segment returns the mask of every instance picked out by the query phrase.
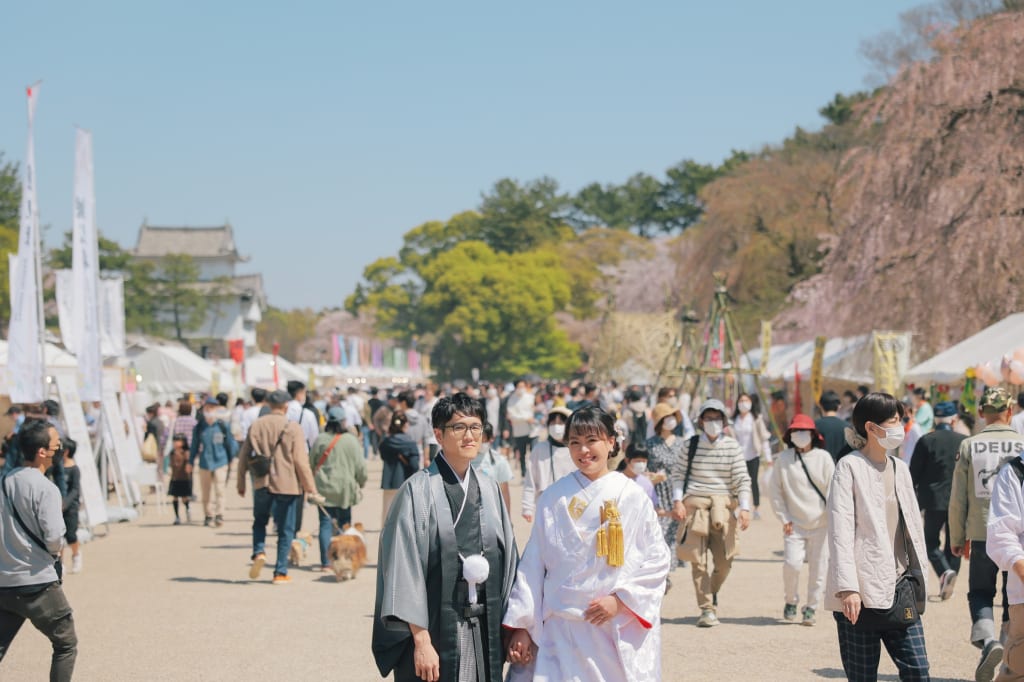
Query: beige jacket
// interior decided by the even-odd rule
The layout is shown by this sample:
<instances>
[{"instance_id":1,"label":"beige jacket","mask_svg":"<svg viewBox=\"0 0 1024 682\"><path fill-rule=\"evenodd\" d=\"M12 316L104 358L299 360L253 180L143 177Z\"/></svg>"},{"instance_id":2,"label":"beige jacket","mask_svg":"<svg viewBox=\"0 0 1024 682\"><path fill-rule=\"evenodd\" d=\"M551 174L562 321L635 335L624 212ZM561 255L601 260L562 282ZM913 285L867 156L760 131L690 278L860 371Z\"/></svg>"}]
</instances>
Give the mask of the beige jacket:
<instances>
[{"instance_id":1,"label":"beige jacket","mask_svg":"<svg viewBox=\"0 0 1024 682\"><path fill-rule=\"evenodd\" d=\"M255 420L239 453L238 482L239 487L244 486L247 474L248 455L253 451L272 457L270 475L253 479L253 490L269 487L271 494L298 495L304 493L316 493L317 489L309 461L308 450L304 433L298 423L290 421L282 414L269 414Z\"/></svg>"},{"instance_id":2,"label":"beige jacket","mask_svg":"<svg viewBox=\"0 0 1024 682\"><path fill-rule=\"evenodd\" d=\"M859 592L864 608L887 608L891 606L898 576L892 543L886 529L884 477L862 453L855 451L839 460L828 496L828 525L829 557L824 607L829 610L842 611L840 592ZM909 573L918 580L917 591L918 610L924 614L926 599L926 572L922 564L922 557L926 557L921 517L908 467L901 459L889 457L895 464L896 494L911 541Z\"/></svg>"}]
</instances>

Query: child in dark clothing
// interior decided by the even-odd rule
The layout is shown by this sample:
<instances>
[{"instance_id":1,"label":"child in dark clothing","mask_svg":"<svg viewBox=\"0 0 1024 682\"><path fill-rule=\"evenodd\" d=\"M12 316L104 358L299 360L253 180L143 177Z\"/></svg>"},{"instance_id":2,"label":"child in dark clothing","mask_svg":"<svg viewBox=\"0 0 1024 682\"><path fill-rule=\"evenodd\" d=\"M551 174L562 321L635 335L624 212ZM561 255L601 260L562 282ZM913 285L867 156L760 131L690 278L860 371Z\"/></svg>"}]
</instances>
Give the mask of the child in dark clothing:
<instances>
[{"instance_id":1,"label":"child in dark clothing","mask_svg":"<svg viewBox=\"0 0 1024 682\"><path fill-rule=\"evenodd\" d=\"M192 495L192 466L189 462L189 446L187 436L178 434L173 437L173 449L170 456L171 479L168 490L168 495L172 497L175 516L174 525L181 525L179 501L184 502L187 523L191 523L191 516L189 506Z\"/></svg>"}]
</instances>

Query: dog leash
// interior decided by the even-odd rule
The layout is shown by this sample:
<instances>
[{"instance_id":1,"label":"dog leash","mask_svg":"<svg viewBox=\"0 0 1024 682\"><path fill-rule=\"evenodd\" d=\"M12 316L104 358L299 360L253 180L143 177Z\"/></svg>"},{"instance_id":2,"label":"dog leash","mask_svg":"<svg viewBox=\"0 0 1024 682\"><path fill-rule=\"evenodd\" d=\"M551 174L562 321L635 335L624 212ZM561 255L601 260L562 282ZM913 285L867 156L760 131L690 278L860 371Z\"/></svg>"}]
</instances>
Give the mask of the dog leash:
<instances>
[{"instance_id":1,"label":"dog leash","mask_svg":"<svg viewBox=\"0 0 1024 682\"><path fill-rule=\"evenodd\" d=\"M330 519L334 532L337 536L343 533L343 531L338 525L337 520L333 516L329 514L324 506L318 503L314 503L317 507L326 517Z\"/></svg>"}]
</instances>

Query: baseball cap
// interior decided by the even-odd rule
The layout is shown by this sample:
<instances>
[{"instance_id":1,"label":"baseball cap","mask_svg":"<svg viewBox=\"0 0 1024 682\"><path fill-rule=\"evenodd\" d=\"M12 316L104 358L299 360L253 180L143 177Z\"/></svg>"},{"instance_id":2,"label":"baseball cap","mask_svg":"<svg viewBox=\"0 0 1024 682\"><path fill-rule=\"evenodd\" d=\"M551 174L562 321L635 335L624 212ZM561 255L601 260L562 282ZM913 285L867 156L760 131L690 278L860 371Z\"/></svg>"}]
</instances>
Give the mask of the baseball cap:
<instances>
[{"instance_id":1,"label":"baseball cap","mask_svg":"<svg viewBox=\"0 0 1024 682\"><path fill-rule=\"evenodd\" d=\"M204 405L220 406L220 404L215 397L211 396L207 396L204 402Z\"/></svg>"},{"instance_id":2,"label":"baseball cap","mask_svg":"<svg viewBox=\"0 0 1024 682\"><path fill-rule=\"evenodd\" d=\"M945 418L952 417L957 415L957 409L956 404L950 401L944 401L936 404L934 408L934 417L939 418Z\"/></svg>"},{"instance_id":3,"label":"baseball cap","mask_svg":"<svg viewBox=\"0 0 1024 682\"><path fill-rule=\"evenodd\" d=\"M267 402L271 405L281 405L289 403L291 401L291 397L289 393L283 390L278 389L270 393L267 398Z\"/></svg>"},{"instance_id":4,"label":"baseball cap","mask_svg":"<svg viewBox=\"0 0 1024 682\"><path fill-rule=\"evenodd\" d=\"M997 413L1006 411L1014 401L1007 390L999 386L986 389L981 398L978 404L979 411L993 412Z\"/></svg>"},{"instance_id":5,"label":"baseball cap","mask_svg":"<svg viewBox=\"0 0 1024 682\"><path fill-rule=\"evenodd\" d=\"M344 421L346 418L346 414L343 408L335 406L328 409L327 412L327 416L328 420L340 422Z\"/></svg>"}]
</instances>

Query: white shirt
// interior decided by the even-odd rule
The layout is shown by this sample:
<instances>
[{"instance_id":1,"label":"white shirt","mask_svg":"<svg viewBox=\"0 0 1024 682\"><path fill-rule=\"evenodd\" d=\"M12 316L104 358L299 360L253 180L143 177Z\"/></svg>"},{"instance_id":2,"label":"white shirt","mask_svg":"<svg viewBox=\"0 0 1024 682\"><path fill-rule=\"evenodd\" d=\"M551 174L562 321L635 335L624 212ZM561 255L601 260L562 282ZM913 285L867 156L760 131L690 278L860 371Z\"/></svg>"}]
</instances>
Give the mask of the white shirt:
<instances>
[{"instance_id":1,"label":"white shirt","mask_svg":"<svg viewBox=\"0 0 1024 682\"><path fill-rule=\"evenodd\" d=\"M1019 560L1024 559L1024 496L1021 484L1013 467L1007 464L1000 470L993 487L987 526L986 551L990 558L1003 570L1008 572L1006 585L1008 601L1011 605L1024 603L1024 584L1013 570L1013 565Z\"/></svg>"},{"instance_id":2,"label":"white shirt","mask_svg":"<svg viewBox=\"0 0 1024 682\"><path fill-rule=\"evenodd\" d=\"M515 392L509 399L507 405L507 417L512 427L512 437L524 437L530 434L534 412L535 395L527 392L521 395Z\"/></svg>"},{"instance_id":3,"label":"white shirt","mask_svg":"<svg viewBox=\"0 0 1024 682\"><path fill-rule=\"evenodd\" d=\"M287 414L287 418L291 421L298 423L302 429L309 448L313 448L312 447L319 434L319 426L315 414L310 410L303 407L297 400L293 400L288 403Z\"/></svg>"},{"instance_id":4,"label":"white shirt","mask_svg":"<svg viewBox=\"0 0 1024 682\"><path fill-rule=\"evenodd\" d=\"M241 434L242 441L246 438L252 425L259 417L260 411L265 407L261 404L256 404L243 411L240 422Z\"/></svg>"},{"instance_id":5,"label":"white shirt","mask_svg":"<svg viewBox=\"0 0 1024 682\"><path fill-rule=\"evenodd\" d=\"M552 449L551 441L546 439L534 446L531 450L528 457L528 463L524 485L522 501L523 514L531 516L535 513L537 501L542 493L555 482L577 469L567 447L563 446Z\"/></svg>"}]
</instances>

